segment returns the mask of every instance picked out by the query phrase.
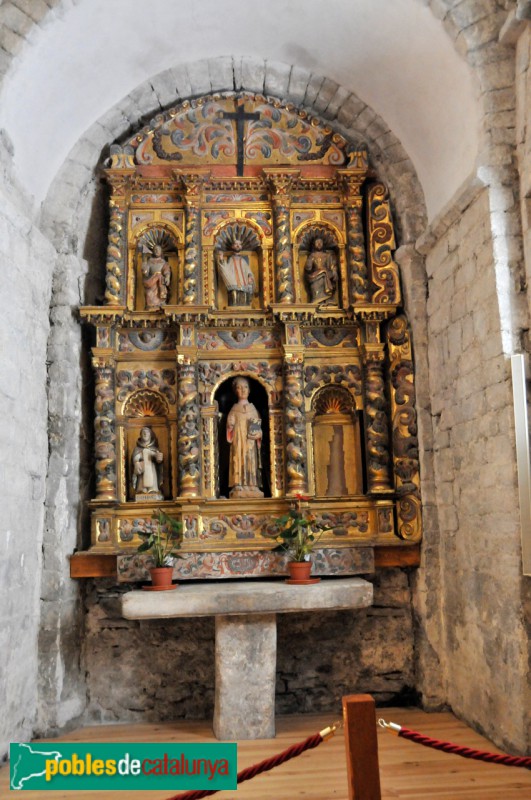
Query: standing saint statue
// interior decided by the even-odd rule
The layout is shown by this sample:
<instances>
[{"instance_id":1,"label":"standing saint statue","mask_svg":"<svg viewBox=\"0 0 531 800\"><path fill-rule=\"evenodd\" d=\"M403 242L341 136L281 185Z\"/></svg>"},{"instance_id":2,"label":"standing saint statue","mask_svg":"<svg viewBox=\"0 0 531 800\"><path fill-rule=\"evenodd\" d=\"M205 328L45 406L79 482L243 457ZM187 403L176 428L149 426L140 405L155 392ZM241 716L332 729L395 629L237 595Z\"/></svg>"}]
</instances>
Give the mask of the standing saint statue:
<instances>
[{"instance_id":1,"label":"standing saint statue","mask_svg":"<svg viewBox=\"0 0 531 800\"><path fill-rule=\"evenodd\" d=\"M326 251L324 248L324 242L322 238L318 237L314 240L312 250L307 259L304 271L312 302L320 302L331 298L335 292L338 278L336 256L332 251Z\"/></svg>"},{"instance_id":2,"label":"standing saint statue","mask_svg":"<svg viewBox=\"0 0 531 800\"><path fill-rule=\"evenodd\" d=\"M254 405L248 401L250 390L249 381L243 377L236 377L232 383L232 387L238 399L229 412L227 420L227 440L230 444L229 479L230 497L262 498L264 495L260 488L262 484L261 477L261 448L262 438L261 419Z\"/></svg>"},{"instance_id":3,"label":"standing saint statue","mask_svg":"<svg viewBox=\"0 0 531 800\"><path fill-rule=\"evenodd\" d=\"M248 256L241 255L242 243L241 239L234 239L231 246L232 250L229 256L218 250L217 264L220 275L227 289L228 301L228 306L250 306L255 292L255 279L249 264Z\"/></svg>"},{"instance_id":4,"label":"standing saint statue","mask_svg":"<svg viewBox=\"0 0 531 800\"><path fill-rule=\"evenodd\" d=\"M162 247L158 244L153 247L152 254L149 258L143 260L141 269L143 278L143 283L145 295L145 306L146 310L158 310L167 303L171 278L171 270L170 266L162 254Z\"/></svg>"},{"instance_id":5,"label":"standing saint statue","mask_svg":"<svg viewBox=\"0 0 531 800\"><path fill-rule=\"evenodd\" d=\"M135 493L135 500L140 501L144 499L163 500L163 495L161 491L163 479L163 454L158 448L158 441L151 428L146 426L142 428L132 455L132 486Z\"/></svg>"}]
</instances>

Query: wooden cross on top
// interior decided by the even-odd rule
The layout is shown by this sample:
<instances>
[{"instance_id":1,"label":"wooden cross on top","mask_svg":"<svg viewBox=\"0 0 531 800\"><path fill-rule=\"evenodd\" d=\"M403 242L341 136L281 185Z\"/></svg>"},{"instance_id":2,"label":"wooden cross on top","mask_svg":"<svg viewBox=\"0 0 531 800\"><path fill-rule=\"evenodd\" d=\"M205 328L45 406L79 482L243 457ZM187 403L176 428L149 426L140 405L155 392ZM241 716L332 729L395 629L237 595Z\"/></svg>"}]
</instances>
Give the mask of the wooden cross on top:
<instances>
[{"instance_id":1,"label":"wooden cross on top","mask_svg":"<svg viewBox=\"0 0 531 800\"><path fill-rule=\"evenodd\" d=\"M239 98L236 100L237 112L222 112L222 118L227 119L234 119L236 122L237 146L237 176L243 176L244 160L244 125L246 120L258 120L261 115L257 112L246 112L244 108L245 98Z\"/></svg>"}]
</instances>

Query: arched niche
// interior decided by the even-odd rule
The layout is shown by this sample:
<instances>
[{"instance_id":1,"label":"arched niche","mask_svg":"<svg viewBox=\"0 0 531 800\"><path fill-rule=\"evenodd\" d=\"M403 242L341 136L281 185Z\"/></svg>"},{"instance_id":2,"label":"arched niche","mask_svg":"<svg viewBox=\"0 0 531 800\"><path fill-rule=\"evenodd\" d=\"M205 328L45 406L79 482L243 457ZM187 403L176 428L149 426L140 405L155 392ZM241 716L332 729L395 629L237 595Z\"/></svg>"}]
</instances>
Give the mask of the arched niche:
<instances>
[{"instance_id":1,"label":"arched niche","mask_svg":"<svg viewBox=\"0 0 531 800\"><path fill-rule=\"evenodd\" d=\"M263 308L263 259L261 235L250 222L233 219L222 225L214 235L213 263L215 308L222 310L228 309Z\"/></svg>"},{"instance_id":2,"label":"arched niche","mask_svg":"<svg viewBox=\"0 0 531 800\"><path fill-rule=\"evenodd\" d=\"M271 496L270 453L270 441L268 395L266 390L259 381L247 375L235 376L234 375L221 383L214 395L218 410L218 478L217 497L228 498L230 490L229 483L230 444L227 439L227 419L230 411L237 399L233 387L234 380L238 377L245 377L250 387L249 402L253 404L260 415L262 432L261 459L261 468L262 490L266 498Z\"/></svg>"},{"instance_id":3,"label":"arched niche","mask_svg":"<svg viewBox=\"0 0 531 800\"><path fill-rule=\"evenodd\" d=\"M294 251L299 295L303 303L310 303L338 308L344 305L344 292L346 288L346 269L337 231L327 224L312 224L302 227L296 238Z\"/></svg>"},{"instance_id":4,"label":"arched niche","mask_svg":"<svg viewBox=\"0 0 531 800\"><path fill-rule=\"evenodd\" d=\"M161 311L165 306L177 304L179 296L179 246L174 232L161 225L149 224L137 235L136 246L130 250L133 261L128 289L128 304L131 309L137 311Z\"/></svg>"},{"instance_id":5,"label":"arched niche","mask_svg":"<svg viewBox=\"0 0 531 800\"><path fill-rule=\"evenodd\" d=\"M350 497L362 494L364 488L362 450L362 440L359 415L353 398L348 389L336 386L327 386L317 392L312 401L312 432L315 494L320 497Z\"/></svg>"},{"instance_id":6,"label":"arched niche","mask_svg":"<svg viewBox=\"0 0 531 800\"><path fill-rule=\"evenodd\" d=\"M132 393L125 403L123 409L123 415L118 430L118 439L120 443L120 470L122 484L121 491L132 502L147 502L167 499L171 497L171 442L168 401L159 393L148 389L142 389ZM142 486L144 475L148 472L153 472L157 483L144 491ZM142 441L142 431L147 428L152 434L149 441ZM146 449L147 453L142 453L141 449Z\"/></svg>"}]
</instances>

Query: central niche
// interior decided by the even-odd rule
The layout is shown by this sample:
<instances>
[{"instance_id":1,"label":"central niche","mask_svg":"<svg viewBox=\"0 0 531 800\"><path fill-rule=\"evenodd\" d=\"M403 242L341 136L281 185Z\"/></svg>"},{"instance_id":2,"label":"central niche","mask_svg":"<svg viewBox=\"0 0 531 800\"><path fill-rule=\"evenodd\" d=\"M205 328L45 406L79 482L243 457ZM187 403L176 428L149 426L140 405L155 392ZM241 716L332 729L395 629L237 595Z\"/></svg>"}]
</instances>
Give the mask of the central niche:
<instances>
[{"instance_id":1,"label":"central niche","mask_svg":"<svg viewBox=\"0 0 531 800\"><path fill-rule=\"evenodd\" d=\"M260 239L257 233L250 224L239 224L234 222L223 227L216 237L214 253L217 279L217 288L218 308L222 309L231 308L260 308L263 296L262 261Z\"/></svg>"},{"instance_id":2,"label":"central niche","mask_svg":"<svg viewBox=\"0 0 531 800\"><path fill-rule=\"evenodd\" d=\"M231 444L228 440L228 420L231 410L237 401L234 384L240 378L247 381L249 385L249 403L253 405L258 413L261 423L261 445L259 449L258 466L260 485L261 490L266 498L271 496L270 459L270 441L268 399L266 390L257 380L247 376L233 376L222 383L214 394L218 409L218 423L219 485L217 491L217 496L224 499L229 499L231 487L229 481L231 458Z\"/></svg>"}]
</instances>

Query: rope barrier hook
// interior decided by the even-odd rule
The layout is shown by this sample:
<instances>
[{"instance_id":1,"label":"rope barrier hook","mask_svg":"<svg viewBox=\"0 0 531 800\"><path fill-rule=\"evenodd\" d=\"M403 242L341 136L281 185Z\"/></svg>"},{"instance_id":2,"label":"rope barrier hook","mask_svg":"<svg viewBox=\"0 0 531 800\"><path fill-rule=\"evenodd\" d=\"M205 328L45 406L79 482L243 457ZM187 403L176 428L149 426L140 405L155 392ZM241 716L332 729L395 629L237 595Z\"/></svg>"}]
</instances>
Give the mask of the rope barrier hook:
<instances>
[{"instance_id":1,"label":"rope barrier hook","mask_svg":"<svg viewBox=\"0 0 531 800\"><path fill-rule=\"evenodd\" d=\"M388 722L381 718L378 721L378 725L384 729L389 730L394 733L398 734L402 730L402 726L392 722Z\"/></svg>"},{"instance_id":2,"label":"rope barrier hook","mask_svg":"<svg viewBox=\"0 0 531 800\"><path fill-rule=\"evenodd\" d=\"M343 720L338 720L336 721L319 732L319 734L322 738L324 742L333 736L334 736L336 731L342 727L343 727Z\"/></svg>"}]
</instances>

